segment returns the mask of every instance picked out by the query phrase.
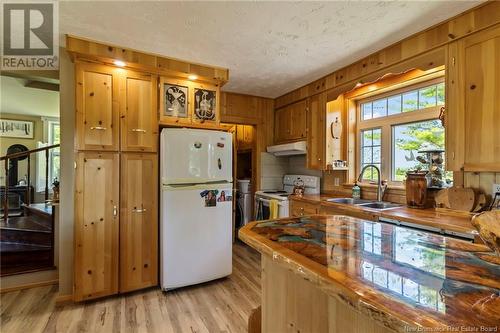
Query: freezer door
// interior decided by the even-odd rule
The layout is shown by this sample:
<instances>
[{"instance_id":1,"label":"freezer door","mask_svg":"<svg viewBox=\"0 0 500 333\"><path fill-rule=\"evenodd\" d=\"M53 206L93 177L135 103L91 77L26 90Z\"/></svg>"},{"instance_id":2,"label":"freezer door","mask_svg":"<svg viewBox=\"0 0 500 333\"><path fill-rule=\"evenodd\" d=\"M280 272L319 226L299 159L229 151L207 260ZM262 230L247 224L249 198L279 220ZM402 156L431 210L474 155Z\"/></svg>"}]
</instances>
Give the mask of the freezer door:
<instances>
[{"instance_id":1,"label":"freezer door","mask_svg":"<svg viewBox=\"0 0 500 333\"><path fill-rule=\"evenodd\" d=\"M182 184L232 181L232 134L218 131L186 129L172 129L168 128L162 130L161 137L161 175L163 184Z\"/></svg>"},{"instance_id":2,"label":"freezer door","mask_svg":"<svg viewBox=\"0 0 500 333\"><path fill-rule=\"evenodd\" d=\"M222 184L184 187L164 186L161 193L161 220L160 229L161 237L160 242L161 254L161 289L166 290L200 283L231 275L232 269L232 183Z\"/></svg>"}]
</instances>

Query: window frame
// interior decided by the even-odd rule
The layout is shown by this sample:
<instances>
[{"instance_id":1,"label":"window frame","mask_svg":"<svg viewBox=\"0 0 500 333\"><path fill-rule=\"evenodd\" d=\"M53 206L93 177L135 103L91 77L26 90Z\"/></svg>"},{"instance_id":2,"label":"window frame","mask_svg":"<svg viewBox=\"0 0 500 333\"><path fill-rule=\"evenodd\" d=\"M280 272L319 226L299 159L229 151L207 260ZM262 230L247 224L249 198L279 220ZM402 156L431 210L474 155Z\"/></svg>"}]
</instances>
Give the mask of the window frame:
<instances>
[{"instance_id":1,"label":"window frame","mask_svg":"<svg viewBox=\"0 0 500 333\"><path fill-rule=\"evenodd\" d=\"M443 104L401 113L363 120L361 105L365 103L415 90L421 88L445 82L444 75L443 76L427 80L378 94L375 92L370 97L357 99L356 101L356 116L357 120L356 137L356 175L360 174L362 162L361 159L362 135L362 131L381 128L381 180L387 180L389 185L396 186L402 186L404 182L392 180L393 155L393 146L394 142L393 133L393 126L433 120L439 119L440 109L445 105ZM362 179L361 184L369 184L373 181L363 181Z\"/></svg>"},{"instance_id":2,"label":"window frame","mask_svg":"<svg viewBox=\"0 0 500 333\"><path fill-rule=\"evenodd\" d=\"M59 157L59 162L60 160L60 146L59 148L55 148L50 150L49 153L49 179L48 183L51 184L54 180L54 159L55 157ZM60 122L58 121L52 120L48 120L47 125L47 139L48 145L53 145L57 143L54 143L54 127L57 126L59 127L59 132L61 129ZM59 169L60 171L60 167L59 165Z\"/></svg>"}]
</instances>

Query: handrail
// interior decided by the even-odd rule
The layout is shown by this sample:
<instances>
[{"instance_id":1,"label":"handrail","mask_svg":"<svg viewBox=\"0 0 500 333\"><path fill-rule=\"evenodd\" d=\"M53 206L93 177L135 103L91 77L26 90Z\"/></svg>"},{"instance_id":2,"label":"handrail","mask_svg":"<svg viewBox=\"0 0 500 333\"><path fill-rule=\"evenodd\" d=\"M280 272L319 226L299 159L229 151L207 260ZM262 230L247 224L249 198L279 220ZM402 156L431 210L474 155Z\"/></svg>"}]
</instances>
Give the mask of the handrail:
<instances>
[{"instance_id":1,"label":"handrail","mask_svg":"<svg viewBox=\"0 0 500 333\"><path fill-rule=\"evenodd\" d=\"M15 153L7 155L0 157L0 161L7 159L10 159L17 158L29 155L33 153L40 152L40 151L49 150L55 148L60 147L60 144L54 144L56 145L47 146L34 149L27 151Z\"/></svg>"},{"instance_id":2,"label":"handrail","mask_svg":"<svg viewBox=\"0 0 500 333\"><path fill-rule=\"evenodd\" d=\"M5 161L5 180L4 191L3 214L4 223L8 223L8 195L10 186L9 181L9 160L18 158L26 156L28 157L27 165L28 169L27 171L28 181L26 187L26 203L28 206L31 202L30 183L31 185L30 176L31 173L30 168L31 164L30 162L31 158L31 154L43 151L45 151L45 201L47 202L49 194L49 184L48 176L49 170L48 166L49 162L49 150L60 147L60 144L54 144L56 145L47 146L34 149L27 151L10 154L0 157L0 161Z\"/></svg>"}]
</instances>

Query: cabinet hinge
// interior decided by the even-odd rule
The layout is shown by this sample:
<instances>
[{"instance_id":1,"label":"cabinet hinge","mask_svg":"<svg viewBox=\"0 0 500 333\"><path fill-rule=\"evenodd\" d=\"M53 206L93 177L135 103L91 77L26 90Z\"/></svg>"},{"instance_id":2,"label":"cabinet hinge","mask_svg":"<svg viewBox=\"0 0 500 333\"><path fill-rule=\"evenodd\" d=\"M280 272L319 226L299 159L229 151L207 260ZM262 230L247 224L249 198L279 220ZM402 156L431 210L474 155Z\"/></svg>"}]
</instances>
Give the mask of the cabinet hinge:
<instances>
[{"instance_id":1,"label":"cabinet hinge","mask_svg":"<svg viewBox=\"0 0 500 333\"><path fill-rule=\"evenodd\" d=\"M455 66L456 62L456 58L454 57L452 57L452 65Z\"/></svg>"}]
</instances>

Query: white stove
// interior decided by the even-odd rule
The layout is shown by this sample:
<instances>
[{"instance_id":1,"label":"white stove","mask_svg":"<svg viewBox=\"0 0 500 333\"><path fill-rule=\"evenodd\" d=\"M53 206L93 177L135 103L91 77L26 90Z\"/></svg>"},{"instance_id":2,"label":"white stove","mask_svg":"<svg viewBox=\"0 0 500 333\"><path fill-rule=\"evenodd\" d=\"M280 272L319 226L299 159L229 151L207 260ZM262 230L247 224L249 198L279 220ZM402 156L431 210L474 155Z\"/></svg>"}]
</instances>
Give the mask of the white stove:
<instances>
[{"instance_id":1,"label":"white stove","mask_svg":"<svg viewBox=\"0 0 500 333\"><path fill-rule=\"evenodd\" d=\"M305 194L320 194L320 179L319 177L304 175L285 175L283 179L283 189L274 189L258 191L255 192L255 220L265 220L270 218L269 204L270 200L278 200L278 218L289 217L289 201L288 196L292 193L294 186L297 182L303 183L305 187Z\"/></svg>"}]
</instances>

